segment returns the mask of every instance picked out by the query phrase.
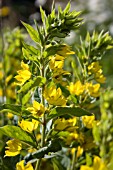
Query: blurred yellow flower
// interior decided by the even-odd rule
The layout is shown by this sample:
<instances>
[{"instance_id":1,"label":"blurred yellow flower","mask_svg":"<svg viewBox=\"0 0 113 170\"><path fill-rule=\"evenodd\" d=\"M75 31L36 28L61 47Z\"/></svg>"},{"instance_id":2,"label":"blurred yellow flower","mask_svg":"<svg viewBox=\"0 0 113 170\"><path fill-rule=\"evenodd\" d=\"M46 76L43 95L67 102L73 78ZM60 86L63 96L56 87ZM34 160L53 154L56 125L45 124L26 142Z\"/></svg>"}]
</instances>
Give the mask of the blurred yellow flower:
<instances>
[{"instance_id":1,"label":"blurred yellow flower","mask_svg":"<svg viewBox=\"0 0 113 170\"><path fill-rule=\"evenodd\" d=\"M61 118L60 118L56 120L55 119L54 126L55 131L56 130L60 130L60 131L64 130L68 130L66 131L71 130L68 128L73 127L74 127L76 123L76 117L72 118L71 120L71 118L66 120L67 119Z\"/></svg>"},{"instance_id":2,"label":"blurred yellow flower","mask_svg":"<svg viewBox=\"0 0 113 170\"><path fill-rule=\"evenodd\" d=\"M16 139L13 139L6 142L6 144L9 145L4 148L9 149L5 151L5 156L15 156L19 154L20 154L21 148L22 150L22 145L20 141Z\"/></svg>"},{"instance_id":3,"label":"blurred yellow flower","mask_svg":"<svg viewBox=\"0 0 113 170\"><path fill-rule=\"evenodd\" d=\"M100 84L98 84L86 83L85 87L88 93L93 97L98 97L100 94L99 89L100 91Z\"/></svg>"},{"instance_id":4,"label":"blurred yellow flower","mask_svg":"<svg viewBox=\"0 0 113 170\"><path fill-rule=\"evenodd\" d=\"M24 160L21 161L16 164L16 170L34 170L32 164L31 163L27 163L24 167Z\"/></svg>"},{"instance_id":5,"label":"blurred yellow flower","mask_svg":"<svg viewBox=\"0 0 113 170\"><path fill-rule=\"evenodd\" d=\"M0 89L0 96L3 96L3 91L4 90Z\"/></svg>"},{"instance_id":6,"label":"blurred yellow flower","mask_svg":"<svg viewBox=\"0 0 113 170\"><path fill-rule=\"evenodd\" d=\"M56 68L59 69L59 68L62 69L64 64L64 57L59 55L57 55L50 57L50 59L49 66L51 70L52 68L52 70Z\"/></svg>"},{"instance_id":7,"label":"blurred yellow flower","mask_svg":"<svg viewBox=\"0 0 113 170\"><path fill-rule=\"evenodd\" d=\"M46 87L44 91L44 95L45 99L50 103L48 104L59 106L65 106L66 104L66 100L64 96L63 97L62 92L60 88L56 89L55 85L53 85L55 84L51 85L51 87Z\"/></svg>"},{"instance_id":8,"label":"blurred yellow flower","mask_svg":"<svg viewBox=\"0 0 113 170\"><path fill-rule=\"evenodd\" d=\"M94 74L94 77L97 82L101 83L105 83L106 78L105 78L103 74L102 75L103 72L100 65L99 64L98 60L97 62L92 62L88 67L88 73L89 75Z\"/></svg>"},{"instance_id":9,"label":"blurred yellow flower","mask_svg":"<svg viewBox=\"0 0 113 170\"><path fill-rule=\"evenodd\" d=\"M25 64L22 60L21 64L22 70L17 71L18 75L14 77L16 78L15 79L19 82L16 82L16 84L21 86L22 85L29 79L30 79L31 75L31 71L30 73L28 64Z\"/></svg>"},{"instance_id":10,"label":"blurred yellow flower","mask_svg":"<svg viewBox=\"0 0 113 170\"><path fill-rule=\"evenodd\" d=\"M1 8L0 11L0 17L4 17L8 16L10 12L10 8L7 6L5 6Z\"/></svg>"},{"instance_id":11,"label":"blurred yellow flower","mask_svg":"<svg viewBox=\"0 0 113 170\"><path fill-rule=\"evenodd\" d=\"M33 115L33 116L37 117L41 117L45 111L45 109L44 105L34 100L33 103L33 107L28 107L27 110L31 112Z\"/></svg>"},{"instance_id":12,"label":"blurred yellow flower","mask_svg":"<svg viewBox=\"0 0 113 170\"><path fill-rule=\"evenodd\" d=\"M93 115L91 116L82 116L82 120L85 127L90 128L88 129L92 128L95 120L95 116Z\"/></svg>"},{"instance_id":13,"label":"blurred yellow flower","mask_svg":"<svg viewBox=\"0 0 113 170\"><path fill-rule=\"evenodd\" d=\"M79 82L78 80L75 84L71 82L70 85L69 87L68 85L68 91L69 89L70 93L78 96L82 94L84 92L85 88L85 86L81 84L80 80Z\"/></svg>"},{"instance_id":14,"label":"blurred yellow flower","mask_svg":"<svg viewBox=\"0 0 113 170\"><path fill-rule=\"evenodd\" d=\"M80 170L108 170L107 166L105 164L101 159L100 157L96 156L94 156L93 165L94 166L90 167L86 165L82 165L80 168Z\"/></svg>"},{"instance_id":15,"label":"blurred yellow flower","mask_svg":"<svg viewBox=\"0 0 113 170\"><path fill-rule=\"evenodd\" d=\"M12 119L14 116L12 113L8 112L7 117L10 119Z\"/></svg>"},{"instance_id":16,"label":"blurred yellow flower","mask_svg":"<svg viewBox=\"0 0 113 170\"><path fill-rule=\"evenodd\" d=\"M76 150L77 152L76 155L77 153L77 158L79 158L83 153L83 148L80 146L76 147L78 148L72 148L71 152L73 155Z\"/></svg>"},{"instance_id":17,"label":"blurred yellow flower","mask_svg":"<svg viewBox=\"0 0 113 170\"><path fill-rule=\"evenodd\" d=\"M67 57L68 55L75 54L75 52L73 51L71 51L70 46L69 46L65 44L63 44L60 49L60 50L57 51L57 54L62 56Z\"/></svg>"},{"instance_id":18,"label":"blurred yellow flower","mask_svg":"<svg viewBox=\"0 0 113 170\"><path fill-rule=\"evenodd\" d=\"M69 133L69 134L65 140L66 144L68 145L72 144L70 143L78 139L79 138L79 134L75 131L73 133Z\"/></svg>"},{"instance_id":19,"label":"blurred yellow flower","mask_svg":"<svg viewBox=\"0 0 113 170\"><path fill-rule=\"evenodd\" d=\"M30 134L33 130L37 129L39 122L33 119L32 118L32 122L25 120L22 119L22 121L18 122L18 125L25 131L29 132Z\"/></svg>"}]
</instances>

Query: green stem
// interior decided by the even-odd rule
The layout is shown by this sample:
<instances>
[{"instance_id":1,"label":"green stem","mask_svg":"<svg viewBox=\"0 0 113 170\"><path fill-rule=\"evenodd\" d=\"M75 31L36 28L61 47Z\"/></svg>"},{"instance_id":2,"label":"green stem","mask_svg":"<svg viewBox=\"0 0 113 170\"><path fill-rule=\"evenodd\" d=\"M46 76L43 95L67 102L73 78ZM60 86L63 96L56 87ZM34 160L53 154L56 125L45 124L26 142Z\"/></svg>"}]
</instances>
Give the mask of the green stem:
<instances>
[{"instance_id":1,"label":"green stem","mask_svg":"<svg viewBox=\"0 0 113 170\"><path fill-rule=\"evenodd\" d=\"M42 128L41 141L41 147L44 147L45 143L45 134L46 126L45 113L44 114L42 118L42 126L41 124ZM45 69L44 64L44 60L42 60L42 66L41 64L42 68L40 70L41 76L44 77L45 75ZM44 86L42 86L41 93L41 102L44 106L45 104L45 100L43 94L44 90ZM38 159L35 167L35 170L40 170L41 159Z\"/></svg>"},{"instance_id":2,"label":"green stem","mask_svg":"<svg viewBox=\"0 0 113 170\"><path fill-rule=\"evenodd\" d=\"M41 159L38 159L36 163L35 170L40 170L40 167Z\"/></svg>"},{"instance_id":3,"label":"green stem","mask_svg":"<svg viewBox=\"0 0 113 170\"><path fill-rule=\"evenodd\" d=\"M75 166L76 158L76 150L73 155L72 162L71 170L75 170Z\"/></svg>"}]
</instances>

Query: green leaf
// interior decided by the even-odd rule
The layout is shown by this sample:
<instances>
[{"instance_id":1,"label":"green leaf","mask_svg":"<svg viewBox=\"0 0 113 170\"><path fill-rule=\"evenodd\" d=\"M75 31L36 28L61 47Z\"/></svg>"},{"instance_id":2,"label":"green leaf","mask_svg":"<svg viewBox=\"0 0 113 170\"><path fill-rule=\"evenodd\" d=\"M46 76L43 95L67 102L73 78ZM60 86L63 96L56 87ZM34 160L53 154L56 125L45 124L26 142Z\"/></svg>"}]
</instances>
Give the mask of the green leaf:
<instances>
[{"instance_id":1,"label":"green leaf","mask_svg":"<svg viewBox=\"0 0 113 170\"><path fill-rule=\"evenodd\" d=\"M8 104L2 104L4 105L0 105L0 112L8 111L14 114L19 115L20 115L21 111L21 106L20 105Z\"/></svg>"},{"instance_id":2,"label":"green leaf","mask_svg":"<svg viewBox=\"0 0 113 170\"><path fill-rule=\"evenodd\" d=\"M39 54L39 50L32 46L27 44L24 42L22 42L24 47L25 47L25 48L30 54L38 56Z\"/></svg>"},{"instance_id":3,"label":"green leaf","mask_svg":"<svg viewBox=\"0 0 113 170\"><path fill-rule=\"evenodd\" d=\"M60 150L61 150L61 146L60 141L59 139L53 139L55 140L51 140L49 144L46 146L33 153L32 154L33 158L37 158L40 159L38 158L43 158L45 154L48 154L50 152L56 152Z\"/></svg>"},{"instance_id":4,"label":"green leaf","mask_svg":"<svg viewBox=\"0 0 113 170\"><path fill-rule=\"evenodd\" d=\"M65 8L63 12L65 14L67 14L70 10L71 5L70 2L69 2Z\"/></svg>"},{"instance_id":5,"label":"green leaf","mask_svg":"<svg viewBox=\"0 0 113 170\"><path fill-rule=\"evenodd\" d=\"M54 170L64 170L64 169L61 164L60 161L55 158L51 158L53 159L51 160L53 165Z\"/></svg>"},{"instance_id":6,"label":"green leaf","mask_svg":"<svg viewBox=\"0 0 113 170\"><path fill-rule=\"evenodd\" d=\"M49 115L48 116L48 120L61 116L66 115L75 116L80 117L86 115L91 116L92 114L86 110L79 107L72 107L74 108L70 107L57 107L53 109L52 109Z\"/></svg>"},{"instance_id":7,"label":"green leaf","mask_svg":"<svg viewBox=\"0 0 113 170\"><path fill-rule=\"evenodd\" d=\"M22 52L25 59L26 58L27 60L36 61L37 61L37 59L35 55L31 55L25 48L22 48Z\"/></svg>"},{"instance_id":8,"label":"green leaf","mask_svg":"<svg viewBox=\"0 0 113 170\"><path fill-rule=\"evenodd\" d=\"M33 89L31 88L42 86L44 83L45 85L46 79L46 78L39 76L38 76L33 80L31 80L24 85L22 87L18 92L18 93L23 92L28 92L26 91Z\"/></svg>"},{"instance_id":9,"label":"green leaf","mask_svg":"<svg viewBox=\"0 0 113 170\"><path fill-rule=\"evenodd\" d=\"M40 8L41 18L44 25L45 27L45 22L47 17L46 16L45 12L42 8L41 5Z\"/></svg>"},{"instance_id":10,"label":"green leaf","mask_svg":"<svg viewBox=\"0 0 113 170\"><path fill-rule=\"evenodd\" d=\"M29 91L28 93L23 96L22 101L23 106L24 105L29 101L31 96L31 92Z\"/></svg>"},{"instance_id":11,"label":"green leaf","mask_svg":"<svg viewBox=\"0 0 113 170\"><path fill-rule=\"evenodd\" d=\"M12 138L18 139L33 146L35 146L35 142L33 141L35 141L31 135L24 131L19 127L10 125L5 125L7 126L0 127L0 132L7 136L11 137Z\"/></svg>"},{"instance_id":12,"label":"green leaf","mask_svg":"<svg viewBox=\"0 0 113 170\"><path fill-rule=\"evenodd\" d=\"M31 26L28 24L24 22L21 23L24 25L28 32L32 40L39 43L39 41L40 41L38 32Z\"/></svg>"},{"instance_id":13,"label":"green leaf","mask_svg":"<svg viewBox=\"0 0 113 170\"><path fill-rule=\"evenodd\" d=\"M34 23L35 21L35 25L37 29L39 36L40 41L43 46L44 43L44 37L42 33L41 32L41 26L40 29L35 19Z\"/></svg>"},{"instance_id":14,"label":"green leaf","mask_svg":"<svg viewBox=\"0 0 113 170\"><path fill-rule=\"evenodd\" d=\"M2 104L4 105L0 105L0 112L10 112L15 115L22 116L28 116L32 114L24 108L21 107L23 106L11 104Z\"/></svg>"}]
</instances>

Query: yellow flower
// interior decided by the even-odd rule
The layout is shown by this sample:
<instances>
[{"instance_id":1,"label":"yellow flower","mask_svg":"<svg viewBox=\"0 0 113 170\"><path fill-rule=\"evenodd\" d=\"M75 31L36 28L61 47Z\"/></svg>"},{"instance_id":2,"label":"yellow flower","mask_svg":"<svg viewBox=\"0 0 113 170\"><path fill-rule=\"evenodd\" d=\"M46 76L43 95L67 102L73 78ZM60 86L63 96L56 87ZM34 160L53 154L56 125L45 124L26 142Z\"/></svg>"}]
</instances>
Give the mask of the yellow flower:
<instances>
[{"instance_id":1,"label":"yellow flower","mask_svg":"<svg viewBox=\"0 0 113 170\"><path fill-rule=\"evenodd\" d=\"M4 90L0 89L0 96L3 96L3 91Z\"/></svg>"},{"instance_id":2,"label":"yellow flower","mask_svg":"<svg viewBox=\"0 0 113 170\"><path fill-rule=\"evenodd\" d=\"M63 79L64 74L65 75L69 75L70 73L69 72L62 69L56 69L56 67L53 71L53 73L52 78L55 83L59 83L63 86L66 86L67 84L67 83L66 79Z\"/></svg>"},{"instance_id":3,"label":"yellow flower","mask_svg":"<svg viewBox=\"0 0 113 170\"><path fill-rule=\"evenodd\" d=\"M75 52L70 50L70 47L67 45L65 44L61 46L60 50L57 51L57 54L62 56L67 57L68 55L75 54Z\"/></svg>"},{"instance_id":4,"label":"yellow flower","mask_svg":"<svg viewBox=\"0 0 113 170\"><path fill-rule=\"evenodd\" d=\"M10 76L7 76L6 80L5 84L6 82L6 86L11 79L12 79L13 75L8 75Z\"/></svg>"},{"instance_id":5,"label":"yellow flower","mask_svg":"<svg viewBox=\"0 0 113 170\"><path fill-rule=\"evenodd\" d=\"M2 80L3 76L3 72L1 70L0 72L0 80Z\"/></svg>"},{"instance_id":6,"label":"yellow flower","mask_svg":"<svg viewBox=\"0 0 113 170\"><path fill-rule=\"evenodd\" d=\"M67 119L62 118L55 120L54 125L54 129L59 131L60 129L60 131L64 130L68 130L66 131L70 130L70 127L74 127L76 123L76 117L72 118L71 120L71 118L66 120Z\"/></svg>"},{"instance_id":7,"label":"yellow flower","mask_svg":"<svg viewBox=\"0 0 113 170\"><path fill-rule=\"evenodd\" d=\"M21 64L22 70L17 71L18 75L16 76L15 77L15 78L18 82L16 84L21 86L22 85L29 79L30 79L31 75L31 72L29 70L29 66L22 61Z\"/></svg>"},{"instance_id":8,"label":"yellow flower","mask_svg":"<svg viewBox=\"0 0 113 170\"><path fill-rule=\"evenodd\" d=\"M29 132L30 134L33 130L37 129L39 122L33 119L32 118L32 122L25 120L21 119L23 120L20 122L18 122L19 126L25 131Z\"/></svg>"},{"instance_id":9,"label":"yellow flower","mask_svg":"<svg viewBox=\"0 0 113 170\"><path fill-rule=\"evenodd\" d=\"M62 106L66 105L66 100L64 96L63 97L62 92L60 88L56 89L55 85L54 84L50 86L52 87L46 87L44 91L44 96L49 103L49 104L53 105Z\"/></svg>"},{"instance_id":10,"label":"yellow flower","mask_svg":"<svg viewBox=\"0 0 113 170\"><path fill-rule=\"evenodd\" d=\"M94 74L94 77L97 82L101 83L105 83L106 78L104 76L102 73L103 72L100 65L99 64L98 60L97 62L90 63L92 64L88 66L88 73L89 75Z\"/></svg>"},{"instance_id":11,"label":"yellow flower","mask_svg":"<svg viewBox=\"0 0 113 170\"><path fill-rule=\"evenodd\" d=\"M68 88L71 94L77 95L77 96L81 95L84 91L85 90L85 86L80 83L82 82L78 81L74 84L72 83L71 82L69 87L68 85Z\"/></svg>"},{"instance_id":12,"label":"yellow flower","mask_svg":"<svg viewBox=\"0 0 113 170\"><path fill-rule=\"evenodd\" d=\"M31 112L33 115L33 116L37 117L41 117L45 111L45 108L43 104L39 103L38 102L34 100L33 103L33 107L28 107L27 110Z\"/></svg>"},{"instance_id":13,"label":"yellow flower","mask_svg":"<svg viewBox=\"0 0 113 170\"><path fill-rule=\"evenodd\" d=\"M80 170L108 170L106 165L105 164L101 159L100 157L96 156L95 156L93 161L93 165L94 166L90 167L86 165L82 165L80 168Z\"/></svg>"},{"instance_id":14,"label":"yellow flower","mask_svg":"<svg viewBox=\"0 0 113 170\"><path fill-rule=\"evenodd\" d=\"M102 73L102 72L101 68L99 71L95 73L95 78L97 82L101 83L105 83L105 81L106 79Z\"/></svg>"},{"instance_id":15,"label":"yellow flower","mask_svg":"<svg viewBox=\"0 0 113 170\"><path fill-rule=\"evenodd\" d=\"M91 116L82 116L82 120L85 127L90 128L88 129L92 128L95 120L95 116L93 115Z\"/></svg>"},{"instance_id":16,"label":"yellow flower","mask_svg":"<svg viewBox=\"0 0 113 170\"><path fill-rule=\"evenodd\" d=\"M77 150L77 158L79 158L83 153L83 148L80 146L76 147L78 148L72 148L71 152L73 155L76 150Z\"/></svg>"},{"instance_id":17,"label":"yellow flower","mask_svg":"<svg viewBox=\"0 0 113 170\"><path fill-rule=\"evenodd\" d=\"M74 133L69 133L69 134L65 140L67 145L70 145L72 141L74 141L78 139L79 137L79 135L75 130Z\"/></svg>"},{"instance_id":18,"label":"yellow flower","mask_svg":"<svg viewBox=\"0 0 113 170\"><path fill-rule=\"evenodd\" d=\"M0 11L0 17L4 17L8 16L10 12L10 8L7 6L5 6L1 8Z\"/></svg>"},{"instance_id":19,"label":"yellow flower","mask_svg":"<svg viewBox=\"0 0 113 170\"><path fill-rule=\"evenodd\" d=\"M34 170L32 164L30 163L26 163L28 164L24 166L24 160L21 161L16 164L16 170Z\"/></svg>"},{"instance_id":20,"label":"yellow flower","mask_svg":"<svg viewBox=\"0 0 113 170\"><path fill-rule=\"evenodd\" d=\"M100 93L99 90L100 88L100 84L94 84L94 85L91 83L86 83L85 87L90 95L93 97L98 97Z\"/></svg>"},{"instance_id":21,"label":"yellow flower","mask_svg":"<svg viewBox=\"0 0 113 170\"><path fill-rule=\"evenodd\" d=\"M89 72L88 73L90 74L95 73L101 69L101 65L100 67L98 60L97 62L93 62L88 66L88 70Z\"/></svg>"},{"instance_id":22,"label":"yellow flower","mask_svg":"<svg viewBox=\"0 0 113 170\"><path fill-rule=\"evenodd\" d=\"M14 116L12 113L8 112L7 117L10 119L12 119Z\"/></svg>"},{"instance_id":23,"label":"yellow flower","mask_svg":"<svg viewBox=\"0 0 113 170\"><path fill-rule=\"evenodd\" d=\"M20 141L16 139L13 139L8 141L5 143L9 146L4 148L9 149L5 151L5 156L15 156L19 154L20 154L21 148L22 150L22 145Z\"/></svg>"},{"instance_id":24,"label":"yellow flower","mask_svg":"<svg viewBox=\"0 0 113 170\"><path fill-rule=\"evenodd\" d=\"M52 68L52 70L56 68L58 69L61 68L59 69L63 68L64 62L64 57L59 55L55 55L53 58L53 55L50 59L49 66L51 70Z\"/></svg>"}]
</instances>

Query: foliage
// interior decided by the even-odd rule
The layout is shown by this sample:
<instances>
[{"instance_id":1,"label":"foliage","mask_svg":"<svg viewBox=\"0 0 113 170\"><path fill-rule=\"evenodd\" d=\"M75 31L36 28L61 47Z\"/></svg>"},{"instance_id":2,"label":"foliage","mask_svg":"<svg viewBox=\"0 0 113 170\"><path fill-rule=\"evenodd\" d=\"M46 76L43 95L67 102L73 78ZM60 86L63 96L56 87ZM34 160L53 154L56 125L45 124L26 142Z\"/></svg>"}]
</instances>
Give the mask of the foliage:
<instances>
[{"instance_id":1,"label":"foliage","mask_svg":"<svg viewBox=\"0 0 113 170\"><path fill-rule=\"evenodd\" d=\"M12 169L33 170L49 169L54 170L87 170L85 169L111 170L112 164L112 121L110 122L112 115L112 93L106 92L101 97L101 92L104 91L102 84L105 83L106 78L104 77L100 61L103 55L108 49L113 48L113 43L112 39L108 33L104 33L103 31L99 34L95 32L91 35L87 33L85 40L81 39L80 44L77 44L74 52L71 47L64 43L64 38L73 30L79 29L79 28L83 23L80 17L81 12L73 11L70 12L70 4L69 2L63 11L60 6L58 9L58 14L55 13L54 4L53 4L51 12L47 17L45 11L40 7L41 16L43 25L39 26L35 20L35 28L24 22L22 22L33 42L32 44L27 44L26 42L22 42L22 50L24 58L21 62L21 69L17 70L17 75L13 74L11 80L16 85L16 96L14 101L9 100L3 101L0 107L0 112L2 116L12 112L13 116L8 118L8 125L3 124L0 128L2 139L5 138L7 145L1 147L2 153L5 147L5 158L14 156L18 158ZM65 67L65 60L72 57L71 66L71 73ZM12 73L11 71L7 72L5 68L3 68L6 76ZM1 94L2 98L7 97L5 91ZM2 163L1 168L10 169ZM8 52L13 49L13 47L7 47ZM95 109L100 105L101 109ZM8 57L11 55L6 51ZM105 146L108 141L109 145ZM97 114L101 111L101 115ZM108 114L110 118L106 118ZM109 134L108 136L107 130L109 130ZM9 136L8 140L5 136ZM7 82L3 81L4 85Z\"/></svg>"}]
</instances>

